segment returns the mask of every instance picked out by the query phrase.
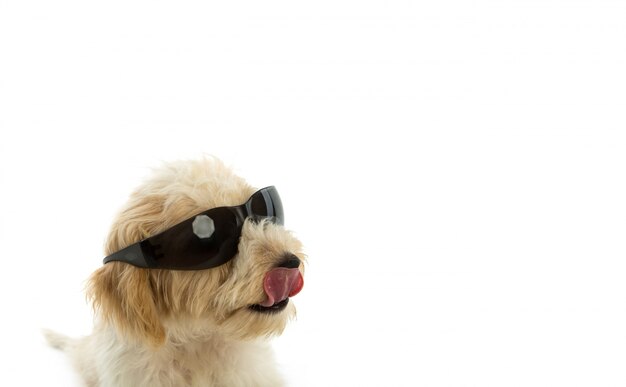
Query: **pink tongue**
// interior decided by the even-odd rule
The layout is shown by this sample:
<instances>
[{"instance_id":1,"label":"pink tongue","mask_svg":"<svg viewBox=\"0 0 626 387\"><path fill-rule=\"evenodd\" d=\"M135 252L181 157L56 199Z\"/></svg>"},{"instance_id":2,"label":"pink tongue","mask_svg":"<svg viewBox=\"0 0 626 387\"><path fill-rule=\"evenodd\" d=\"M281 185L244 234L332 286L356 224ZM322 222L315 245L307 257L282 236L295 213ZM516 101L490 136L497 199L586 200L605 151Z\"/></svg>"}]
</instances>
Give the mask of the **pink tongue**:
<instances>
[{"instance_id":1,"label":"pink tongue","mask_svg":"<svg viewBox=\"0 0 626 387\"><path fill-rule=\"evenodd\" d=\"M268 299L259 304L262 306L269 307L290 297L294 296L300 292L303 287L303 278L298 268L276 268L266 273L264 280L264 289Z\"/></svg>"}]
</instances>

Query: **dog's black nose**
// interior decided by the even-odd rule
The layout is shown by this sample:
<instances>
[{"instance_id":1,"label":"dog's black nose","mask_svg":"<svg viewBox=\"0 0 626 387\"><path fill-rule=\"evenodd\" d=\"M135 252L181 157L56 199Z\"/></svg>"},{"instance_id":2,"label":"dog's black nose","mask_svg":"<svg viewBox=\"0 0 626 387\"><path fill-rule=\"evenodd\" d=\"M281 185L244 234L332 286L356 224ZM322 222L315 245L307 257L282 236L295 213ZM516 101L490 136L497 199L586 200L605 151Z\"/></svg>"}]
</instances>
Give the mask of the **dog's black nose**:
<instances>
[{"instance_id":1,"label":"dog's black nose","mask_svg":"<svg viewBox=\"0 0 626 387\"><path fill-rule=\"evenodd\" d=\"M287 254L286 254L284 258L285 258L279 265L279 267L290 268L297 268L301 265L301 261L296 255L289 253Z\"/></svg>"}]
</instances>

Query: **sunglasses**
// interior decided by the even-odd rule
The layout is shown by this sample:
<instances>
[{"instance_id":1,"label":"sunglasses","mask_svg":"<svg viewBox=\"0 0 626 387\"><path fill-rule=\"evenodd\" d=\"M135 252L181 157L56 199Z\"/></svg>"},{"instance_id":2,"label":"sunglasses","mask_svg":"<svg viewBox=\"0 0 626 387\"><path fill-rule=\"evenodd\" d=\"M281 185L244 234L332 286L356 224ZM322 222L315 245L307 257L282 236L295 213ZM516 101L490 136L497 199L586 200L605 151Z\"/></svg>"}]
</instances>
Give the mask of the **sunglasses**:
<instances>
[{"instance_id":1,"label":"sunglasses","mask_svg":"<svg viewBox=\"0 0 626 387\"><path fill-rule=\"evenodd\" d=\"M221 207L208 210L177 224L161 233L131 245L104 258L104 263L115 261L125 262L141 268L169 269L174 270L197 270L213 268L224 264L232 259L237 253L242 227L246 219L257 221L265 219L277 224L284 224L284 215L281 199L275 187L271 186L262 189L253 194L245 203L237 206Z\"/></svg>"}]
</instances>

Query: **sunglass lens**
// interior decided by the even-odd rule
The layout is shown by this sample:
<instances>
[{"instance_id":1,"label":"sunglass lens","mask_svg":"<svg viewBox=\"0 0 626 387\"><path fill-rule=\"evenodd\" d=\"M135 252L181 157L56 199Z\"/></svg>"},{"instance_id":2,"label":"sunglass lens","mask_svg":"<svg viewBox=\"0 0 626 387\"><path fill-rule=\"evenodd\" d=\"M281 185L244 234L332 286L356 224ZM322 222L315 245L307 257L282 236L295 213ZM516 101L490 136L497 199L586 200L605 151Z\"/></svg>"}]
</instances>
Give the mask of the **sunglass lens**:
<instances>
[{"instance_id":1,"label":"sunglass lens","mask_svg":"<svg viewBox=\"0 0 626 387\"><path fill-rule=\"evenodd\" d=\"M154 248L154 258L157 267L176 269L193 269L208 268L218 266L229 260L236 252L239 235L236 215L227 208L218 208L205 212L175 226L163 233L149 239Z\"/></svg>"},{"instance_id":2,"label":"sunglass lens","mask_svg":"<svg viewBox=\"0 0 626 387\"><path fill-rule=\"evenodd\" d=\"M278 224L284 224L284 217L282 203L277 191L274 187L269 187L254 194L250 199L250 209L252 213L251 216L254 218L263 218L268 217Z\"/></svg>"}]
</instances>

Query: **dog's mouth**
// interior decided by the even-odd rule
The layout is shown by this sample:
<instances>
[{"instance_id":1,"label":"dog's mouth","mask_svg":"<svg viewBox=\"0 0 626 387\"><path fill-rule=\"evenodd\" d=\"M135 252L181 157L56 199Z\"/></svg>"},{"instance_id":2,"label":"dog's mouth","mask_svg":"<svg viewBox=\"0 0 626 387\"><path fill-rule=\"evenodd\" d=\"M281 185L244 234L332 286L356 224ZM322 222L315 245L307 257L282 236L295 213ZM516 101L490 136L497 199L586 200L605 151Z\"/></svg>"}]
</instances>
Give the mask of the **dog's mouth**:
<instances>
[{"instance_id":1,"label":"dog's mouth","mask_svg":"<svg viewBox=\"0 0 626 387\"><path fill-rule=\"evenodd\" d=\"M301 273L298 268L278 267L267 272L265 276L263 286L266 297L265 301L249 306L251 310L262 313L275 313L283 311L287 306L289 302L289 297L293 297L300 292L303 286L303 278Z\"/></svg>"},{"instance_id":2,"label":"dog's mouth","mask_svg":"<svg viewBox=\"0 0 626 387\"><path fill-rule=\"evenodd\" d=\"M250 311L251 310L260 313L265 313L269 314L276 313L283 311L287 306L289 302L289 298L287 298L270 306L263 306L259 304L256 304L249 306Z\"/></svg>"}]
</instances>

